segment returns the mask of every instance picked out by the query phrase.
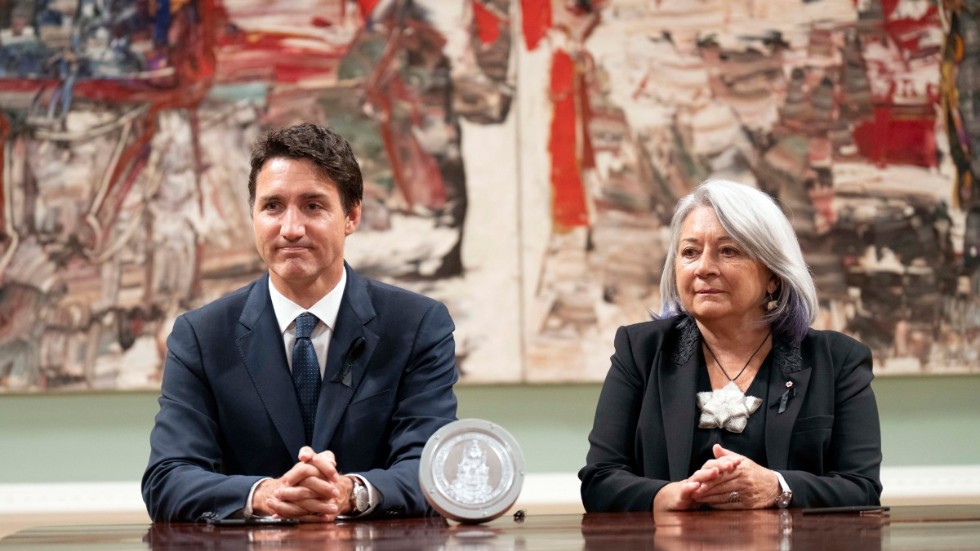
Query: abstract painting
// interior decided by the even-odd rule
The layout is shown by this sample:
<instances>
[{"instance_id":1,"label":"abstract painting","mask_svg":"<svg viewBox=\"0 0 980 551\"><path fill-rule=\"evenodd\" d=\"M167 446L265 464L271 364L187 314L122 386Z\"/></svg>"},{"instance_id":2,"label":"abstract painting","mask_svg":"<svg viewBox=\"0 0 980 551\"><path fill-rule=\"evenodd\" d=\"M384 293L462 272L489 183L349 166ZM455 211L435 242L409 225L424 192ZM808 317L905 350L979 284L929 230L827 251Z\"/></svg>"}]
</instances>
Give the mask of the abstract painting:
<instances>
[{"instance_id":1,"label":"abstract painting","mask_svg":"<svg viewBox=\"0 0 980 551\"><path fill-rule=\"evenodd\" d=\"M464 383L599 382L606 372L615 328L656 315L667 225L675 202L706 177L721 176L752 184L776 197L790 216L817 281L822 308L816 326L848 332L872 347L879 374L978 372L980 345L980 2L909 0L278 0L0 0L0 392L151 389L158 385L173 318L245 284L265 271L252 243L246 188L250 144L267 128L309 120L330 126L351 140L366 179L363 224L347 244L347 261L365 274L445 301L455 319L458 364Z\"/></svg>"},{"instance_id":2,"label":"abstract painting","mask_svg":"<svg viewBox=\"0 0 980 551\"><path fill-rule=\"evenodd\" d=\"M537 125L552 125L540 148L550 152L550 225L545 248L524 265L541 266L528 303L527 375L530 380L600 379L608 368L608 342L616 327L659 312L658 286L666 244L665 229L677 199L706 177L723 177L755 185L778 199L791 219L817 283L822 308L816 326L851 333L873 349L878 374L980 372L980 281L977 265L980 201L976 178L980 164L980 52L979 3L902 0L625 1L524 3L523 36L528 51L546 50L541 61L552 117L542 116ZM534 89L522 70L519 86Z\"/></svg>"}]
</instances>

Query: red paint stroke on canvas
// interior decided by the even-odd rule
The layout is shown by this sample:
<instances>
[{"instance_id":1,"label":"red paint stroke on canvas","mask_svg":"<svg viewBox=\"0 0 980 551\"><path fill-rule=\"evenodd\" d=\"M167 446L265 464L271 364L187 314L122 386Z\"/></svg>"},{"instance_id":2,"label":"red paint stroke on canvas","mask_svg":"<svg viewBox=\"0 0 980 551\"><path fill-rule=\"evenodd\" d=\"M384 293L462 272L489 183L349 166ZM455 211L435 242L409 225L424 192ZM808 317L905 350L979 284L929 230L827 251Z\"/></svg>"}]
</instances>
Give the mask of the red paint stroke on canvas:
<instances>
[{"instance_id":1,"label":"red paint stroke on canvas","mask_svg":"<svg viewBox=\"0 0 980 551\"><path fill-rule=\"evenodd\" d=\"M219 82L249 82L257 79L270 81L278 84L297 83L309 79L335 80L341 60L347 52L347 45L332 47L326 44L310 41L304 35L273 31L231 33L223 36L219 43L219 56L221 60Z\"/></svg>"},{"instance_id":2,"label":"red paint stroke on canvas","mask_svg":"<svg viewBox=\"0 0 980 551\"><path fill-rule=\"evenodd\" d=\"M859 150L867 159L881 166L889 164L902 164L933 168L938 165L934 113L931 105L926 105L909 112L907 107L903 110L893 107L879 106L874 109L874 119L856 126L853 135Z\"/></svg>"},{"instance_id":3,"label":"red paint stroke on canvas","mask_svg":"<svg viewBox=\"0 0 980 551\"><path fill-rule=\"evenodd\" d=\"M490 45L496 42L499 37L501 31L500 20L497 15L488 9L478 0L472 0L471 4L474 11L474 20L479 40L484 45Z\"/></svg>"},{"instance_id":4,"label":"red paint stroke on canvas","mask_svg":"<svg viewBox=\"0 0 980 551\"><path fill-rule=\"evenodd\" d=\"M923 11L922 15L916 18L906 17L894 17L900 0L880 0L884 16L884 29L891 39L901 50L913 53L919 53L921 49L920 41L929 32L937 28L941 25L939 20L938 9L936 5L931 5Z\"/></svg>"},{"instance_id":5,"label":"red paint stroke on canvas","mask_svg":"<svg viewBox=\"0 0 980 551\"><path fill-rule=\"evenodd\" d=\"M362 16L366 19L368 18L378 4L380 0L358 0Z\"/></svg>"},{"instance_id":6,"label":"red paint stroke on canvas","mask_svg":"<svg viewBox=\"0 0 980 551\"><path fill-rule=\"evenodd\" d=\"M574 61L569 54L563 51L556 51L552 59L550 92L554 110L550 131L549 150L551 161L552 213L555 232L560 232L587 225L588 219L585 194L580 172L577 142L577 131L579 127L576 104L576 75Z\"/></svg>"},{"instance_id":7,"label":"red paint stroke on canvas","mask_svg":"<svg viewBox=\"0 0 980 551\"><path fill-rule=\"evenodd\" d=\"M383 95L389 96L384 101L384 110L387 116L380 124L384 143L395 175L395 182L410 207L421 206L431 209L442 209L446 202L445 185L435 158L426 151L412 133L412 128L419 128L423 122L422 117L417 108L420 103L413 92L400 77L395 77L388 81ZM406 114L399 114L404 108L409 108L410 112Z\"/></svg>"},{"instance_id":8,"label":"red paint stroke on canvas","mask_svg":"<svg viewBox=\"0 0 980 551\"><path fill-rule=\"evenodd\" d=\"M542 39L543 39L552 24L552 19L551 0L522 0L521 4L522 8L522 29L525 39L526 48L529 50L535 50Z\"/></svg>"},{"instance_id":9,"label":"red paint stroke on canvas","mask_svg":"<svg viewBox=\"0 0 980 551\"><path fill-rule=\"evenodd\" d=\"M396 30L390 36L385 50L376 63L373 71L366 80L364 90L370 104L377 112L380 134L392 168L395 183L409 207L418 205L433 209L443 208L446 203L446 186L435 158L427 152L414 135L412 129L424 125L425 116L417 108L424 103L414 89L405 83L398 69L397 56L403 46L402 32ZM428 34L433 44L441 49L445 38L426 26L412 25L410 30L416 34Z\"/></svg>"}]
</instances>

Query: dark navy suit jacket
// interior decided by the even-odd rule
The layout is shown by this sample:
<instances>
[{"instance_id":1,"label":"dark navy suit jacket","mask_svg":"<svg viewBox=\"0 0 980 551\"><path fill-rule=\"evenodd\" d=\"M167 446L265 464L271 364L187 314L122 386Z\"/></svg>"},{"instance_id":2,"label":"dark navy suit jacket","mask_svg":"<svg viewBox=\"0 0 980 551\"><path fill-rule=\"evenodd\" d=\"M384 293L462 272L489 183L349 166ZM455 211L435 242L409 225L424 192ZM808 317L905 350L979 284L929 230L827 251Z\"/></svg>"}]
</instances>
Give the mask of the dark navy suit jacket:
<instances>
[{"instance_id":1,"label":"dark navy suit jacket","mask_svg":"<svg viewBox=\"0 0 980 551\"><path fill-rule=\"evenodd\" d=\"M792 507L806 507L878 504L882 487L880 481L881 446L878 411L871 387L872 373L871 353L867 346L838 332L810 330L798 346L774 336L767 402L754 415L765 415L765 446L768 468L782 473L793 493ZM695 400L701 338L692 317L679 316L620 328L616 336L612 364L600 394L585 467L580 472L582 501L587 511L650 511L655 494L668 483L688 478L697 416Z\"/></svg>"},{"instance_id":2,"label":"dark navy suit jacket","mask_svg":"<svg viewBox=\"0 0 980 551\"><path fill-rule=\"evenodd\" d=\"M292 467L304 442L304 428L270 294L266 276L208 305L178 317L170 335L157 417L150 438L151 456L142 481L142 493L151 518L157 521L193 521L206 514L225 519L243 509L252 485L263 477L279 477ZM360 276L346 265L348 279L331 342L317 412L312 446L317 452L329 449L336 454L340 472L362 474L384 497L375 514L418 516L432 513L418 485L419 459L425 443L436 430L456 418L454 325L445 306L431 299Z\"/></svg>"}]
</instances>

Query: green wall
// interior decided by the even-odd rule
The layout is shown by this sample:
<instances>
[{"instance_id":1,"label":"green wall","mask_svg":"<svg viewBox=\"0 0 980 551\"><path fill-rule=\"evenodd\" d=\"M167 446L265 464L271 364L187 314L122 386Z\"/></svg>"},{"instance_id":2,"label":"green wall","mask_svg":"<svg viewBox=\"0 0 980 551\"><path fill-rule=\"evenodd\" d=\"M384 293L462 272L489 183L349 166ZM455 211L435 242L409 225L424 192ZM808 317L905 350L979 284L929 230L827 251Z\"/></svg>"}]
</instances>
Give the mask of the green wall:
<instances>
[{"instance_id":1,"label":"green wall","mask_svg":"<svg viewBox=\"0 0 980 551\"><path fill-rule=\"evenodd\" d=\"M66 395L0 395L0 483L47 482L131 481L140 479L148 454L148 434L157 409L156 396L147 392ZM874 384L882 419L885 466L980 464L980 376L877 378ZM492 420L512 432L523 448L527 469L531 473L576 471L583 464L599 385L556 385L548 386L459 386L460 418L473 417Z\"/></svg>"}]
</instances>

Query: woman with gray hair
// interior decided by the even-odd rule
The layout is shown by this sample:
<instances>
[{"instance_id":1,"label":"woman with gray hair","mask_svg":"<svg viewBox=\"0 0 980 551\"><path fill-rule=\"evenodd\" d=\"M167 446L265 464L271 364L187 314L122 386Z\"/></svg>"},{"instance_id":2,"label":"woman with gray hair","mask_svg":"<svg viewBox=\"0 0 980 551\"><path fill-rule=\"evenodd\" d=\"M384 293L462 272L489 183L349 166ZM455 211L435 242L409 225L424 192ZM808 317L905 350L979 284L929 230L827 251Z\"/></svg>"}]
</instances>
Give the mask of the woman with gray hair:
<instances>
[{"instance_id":1,"label":"woman with gray hair","mask_svg":"<svg viewBox=\"0 0 980 551\"><path fill-rule=\"evenodd\" d=\"M872 358L868 347L841 333L810 329L818 308L815 288L791 224L774 201L760 190L729 181L709 180L678 202L670 229L671 239L661 283L662 315L659 319L618 329L612 363L599 397L586 465L580 472L582 500L587 511L628 511L878 505L882 486L879 477L881 457L878 413L872 389Z\"/></svg>"}]
</instances>

